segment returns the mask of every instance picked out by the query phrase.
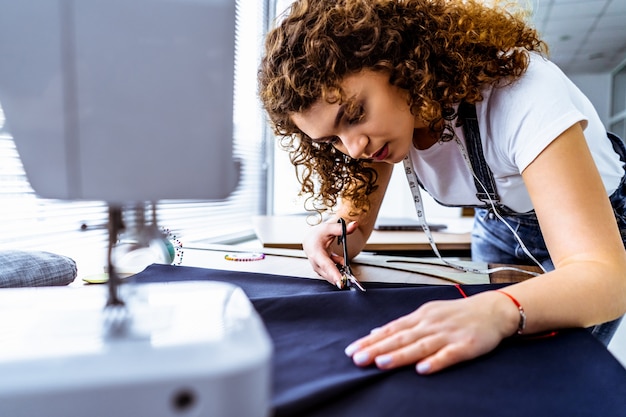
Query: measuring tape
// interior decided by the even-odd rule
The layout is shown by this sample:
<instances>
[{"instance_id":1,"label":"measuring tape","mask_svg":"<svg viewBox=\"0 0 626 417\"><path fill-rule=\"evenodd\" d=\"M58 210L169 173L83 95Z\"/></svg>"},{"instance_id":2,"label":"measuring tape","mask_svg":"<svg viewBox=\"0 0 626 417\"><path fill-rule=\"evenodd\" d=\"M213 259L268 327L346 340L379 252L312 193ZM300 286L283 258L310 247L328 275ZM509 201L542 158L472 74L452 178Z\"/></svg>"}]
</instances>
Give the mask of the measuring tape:
<instances>
[{"instance_id":1,"label":"measuring tape","mask_svg":"<svg viewBox=\"0 0 626 417\"><path fill-rule=\"evenodd\" d=\"M425 234L433 251L439 260L450 267L466 272L478 274L489 274L501 271L514 271L523 273L534 276L540 275L537 273L514 267L500 267L485 269L478 269L456 264L443 259L437 247L431 232L430 228L427 223L425 217L423 202L420 191L418 178L414 168L410 152L409 152L403 161L406 176L409 184L418 218L419 223ZM499 215L493 202L490 200L493 212L513 233L516 239L526 254L541 268L543 272L546 272L542 265L529 252L519 237L507 222ZM475 174L470 161L466 150L455 133L454 140L459 148L465 162L473 176L483 188L488 195L487 191Z\"/></svg>"}]
</instances>

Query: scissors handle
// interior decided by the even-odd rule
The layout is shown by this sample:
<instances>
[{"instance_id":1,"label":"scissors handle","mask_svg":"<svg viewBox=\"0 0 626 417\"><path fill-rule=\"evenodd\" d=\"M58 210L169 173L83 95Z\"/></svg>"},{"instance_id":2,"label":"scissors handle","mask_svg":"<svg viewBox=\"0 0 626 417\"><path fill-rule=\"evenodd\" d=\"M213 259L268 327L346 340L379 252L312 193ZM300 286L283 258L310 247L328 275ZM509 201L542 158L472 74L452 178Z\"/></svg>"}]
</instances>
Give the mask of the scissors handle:
<instances>
[{"instance_id":1,"label":"scissors handle","mask_svg":"<svg viewBox=\"0 0 626 417\"><path fill-rule=\"evenodd\" d=\"M365 289L354 276L351 269L350 262L348 254L347 239L347 232L346 223L343 218L339 218L338 222L342 224L342 235L338 239L338 244L342 244L343 248L344 265L336 265L342 274L342 284L344 288L348 288L352 289L355 287L362 291L365 291Z\"/></svg>"},{"instance_id":2,"label":"scissors handle","mask_svg":"<svg viewBox=\"0 0 626 417\"><path fill-rule=\"evenodd\" d=\"M342 230L342 234L338 239L338 243L343 246L343 254L345 267L349 269L350 268L348 255L347 238L347 229L345 220L343 218L339 218L338 222L341 223Z\"/></svg>"}]
</instances>

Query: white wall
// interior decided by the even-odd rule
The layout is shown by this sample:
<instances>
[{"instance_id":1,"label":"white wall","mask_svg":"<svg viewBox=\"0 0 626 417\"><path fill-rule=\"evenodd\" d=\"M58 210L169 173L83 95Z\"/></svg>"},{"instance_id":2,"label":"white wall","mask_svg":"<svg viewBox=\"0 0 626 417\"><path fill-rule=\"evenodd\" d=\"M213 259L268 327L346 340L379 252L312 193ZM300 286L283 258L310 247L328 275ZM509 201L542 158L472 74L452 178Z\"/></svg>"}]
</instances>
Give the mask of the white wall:
<instances>
[{"instance_id":1,"label":"white wall","mask_svg":"<svg viewBox=\"0 0 626 417\"><path fill-rule=\"evenodd\" d=\"M402 162L395 165L391 180L383 202L379 216L384 217L401 217L417 219L416 211L404 171ZM461 209L456 207L445 207L438 204L425 192L421 189L421 195L424 206L425 217L429 221L434 218L447 217L459 217L461 213Z\"/></svg>"},{"instance_id":2,"label":"white wall","mask_svg":"<svg viewBox=\"0 0 626 417\"><path fill-rule=\"evenodd\" d=\"M593 103L604 125L608 127L610 114L611 86L611 75L610 71L605 73L597 74L579 74L569 75L570 78Z\"/></svg>"}]
</instances>

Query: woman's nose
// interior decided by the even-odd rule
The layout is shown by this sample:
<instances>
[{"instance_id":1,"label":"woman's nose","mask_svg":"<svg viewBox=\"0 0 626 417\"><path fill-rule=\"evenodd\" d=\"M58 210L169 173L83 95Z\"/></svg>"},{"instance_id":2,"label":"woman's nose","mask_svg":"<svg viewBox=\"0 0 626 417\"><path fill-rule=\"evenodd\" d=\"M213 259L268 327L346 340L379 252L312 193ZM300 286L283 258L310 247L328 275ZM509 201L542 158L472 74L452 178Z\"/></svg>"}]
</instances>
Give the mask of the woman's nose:
<instances>
[{"instance_id":1,"label":"woman's nose","mask_svg":"<svg viewBox=\"0 0 626 417\"><path fill-rule=\"evenodd\" d=\"M366 135L360 134L347 134L340 136L340 139L347 152L346 152L351 158L356 159L367 157L365 154L365 150L368 144L368 139Z\"/></svg>"}]
</instances>

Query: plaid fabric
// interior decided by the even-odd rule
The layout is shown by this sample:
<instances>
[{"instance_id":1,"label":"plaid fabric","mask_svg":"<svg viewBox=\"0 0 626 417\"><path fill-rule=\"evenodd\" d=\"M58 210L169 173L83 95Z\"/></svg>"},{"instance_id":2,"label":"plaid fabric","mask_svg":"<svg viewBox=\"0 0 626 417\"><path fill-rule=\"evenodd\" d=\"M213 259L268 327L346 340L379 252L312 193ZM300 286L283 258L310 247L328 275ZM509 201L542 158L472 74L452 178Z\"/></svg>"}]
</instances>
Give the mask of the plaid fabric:
<instances>
[{"instance_id":1,"label":"plaid fabric","mask_svg":"<svg viewBox=\"0 0 626 417\"><path fill-rule=\"evenodd\" d=\"M0 288L21 287L50 286L56 286L67 285L75 280L77 273L77 267L75 261L68 257L47 252L35 251L6 250L0 252Z\"/></svg>"}]
</instances>

